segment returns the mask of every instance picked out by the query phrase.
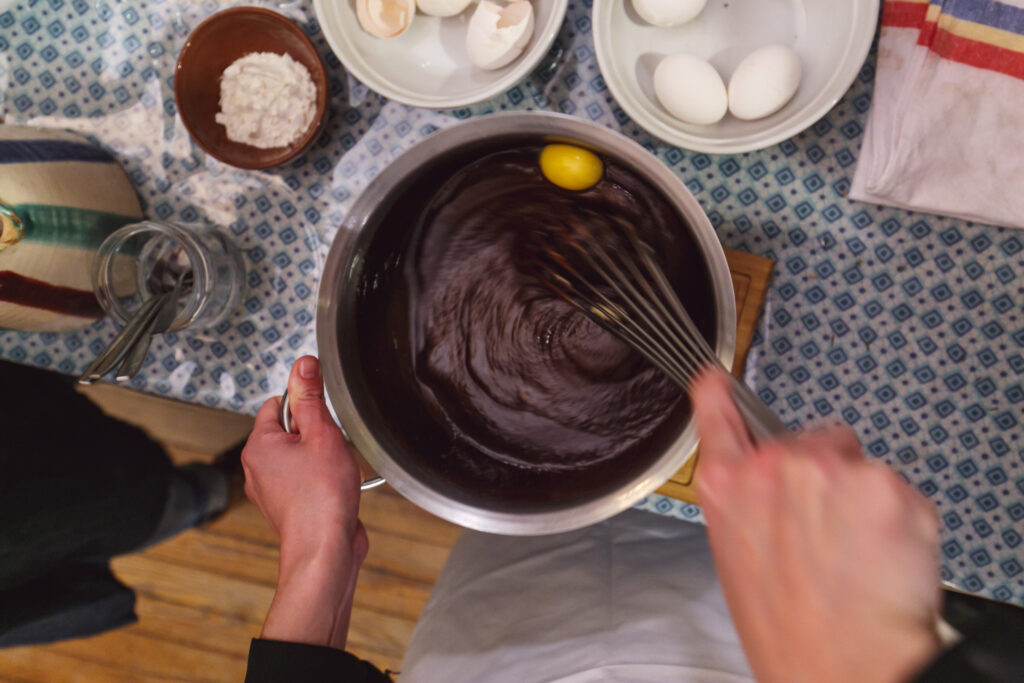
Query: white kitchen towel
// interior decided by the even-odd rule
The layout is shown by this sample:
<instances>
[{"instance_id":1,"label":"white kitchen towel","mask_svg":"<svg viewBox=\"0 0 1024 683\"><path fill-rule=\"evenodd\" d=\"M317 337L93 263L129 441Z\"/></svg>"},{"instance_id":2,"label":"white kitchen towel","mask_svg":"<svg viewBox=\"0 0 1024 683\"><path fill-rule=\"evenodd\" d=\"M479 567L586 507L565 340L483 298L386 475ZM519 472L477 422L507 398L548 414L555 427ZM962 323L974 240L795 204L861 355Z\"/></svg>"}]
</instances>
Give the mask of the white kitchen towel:
<instances>
[{"instance_id":1,"label":"white kitchen towel","mask_svg":"<svg viewBox=\"0 0 1024 683\"><path fill-rule=\"evenodd\" d=\"M1024 0L897 0L885 0L872 107L850 195L854 199L997 225L1024 227L1024 92Z\"/></svg>"}]
</instances>

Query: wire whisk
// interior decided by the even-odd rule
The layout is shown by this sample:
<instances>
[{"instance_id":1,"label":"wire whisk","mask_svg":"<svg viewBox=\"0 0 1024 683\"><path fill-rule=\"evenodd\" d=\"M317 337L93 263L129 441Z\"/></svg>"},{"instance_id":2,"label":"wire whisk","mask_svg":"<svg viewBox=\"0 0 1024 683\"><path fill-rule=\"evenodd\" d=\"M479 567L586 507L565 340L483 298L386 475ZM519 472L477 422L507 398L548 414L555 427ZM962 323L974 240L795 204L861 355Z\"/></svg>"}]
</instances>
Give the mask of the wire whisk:
<instances>
[{"instance_id":1,"label":"wire whisk","mask_svg":"<svg viewBox=\"0 0 1024 683\"><path fill-rule=\"evenodd\" d=\"M653 249L639 237L634 226L623 219L578 211L561 224L544 230L543 236L533 248L539 273L552 291L634 349L689 393L697 376L705 366L712 365L725 369L687 312L667 277L655 259ZM732 377L734 398L751 436L756 440L764 440L787 432L786 426L746 385Z\"/></svg>"}]
</instances>

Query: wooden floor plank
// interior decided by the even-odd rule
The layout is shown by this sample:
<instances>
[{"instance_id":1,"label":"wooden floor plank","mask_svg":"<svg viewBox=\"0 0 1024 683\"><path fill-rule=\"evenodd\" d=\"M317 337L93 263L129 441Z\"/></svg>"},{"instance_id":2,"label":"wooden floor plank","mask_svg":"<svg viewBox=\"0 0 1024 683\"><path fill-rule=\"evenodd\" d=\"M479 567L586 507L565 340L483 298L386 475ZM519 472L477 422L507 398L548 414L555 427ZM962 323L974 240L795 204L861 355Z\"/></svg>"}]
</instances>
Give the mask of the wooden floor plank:
<instances>
[{"instance_id":1,"label":"wooden floor plank","mask_svg":"<svg viewBox=\"0 0 1024 683\"><path fill-rule=\"evenodd\" d=\"M256 506L247 500L238 503L224 515L202 526L205 532L221 534L276 547L279 542L278 536L269 526Z\"/></svg>"},{"instance_id":2,"label":"wooden floor plank","mask_svg":"<svg viewBox=\"0 0 1024 683\"><path fill-rule=\"evenodd\" d=\"M35 647L21 647L0 650L0 681L11 682L26 681L52 683L131 683L148 680L144 677L114 666L84 660L58 652L48 645Z\"/></svg>"},{"instance_id":3,"label":"wooden floor plank","mask_svg":"<svg viewBox=\"0 0 1024 683\"><path fill-rule=\"evenodd\" d=\"M244 658L248 654L250 639L258 636L262 627L262 622L258 620L246 620L211 611L165 601L146 593L139 593L136 602L136 611L140 622L134 627L140 632L153 637L220 652Z\"/></svg>"},{"instance_id":4,"label":"wooden floor plank","mask_svg":"<svg viewBox=\"0 0 1024 683\"><path fill-rule=\"evenodd\" d=\"M387 534L375 534L369 531L370 545L364 566L386 572L396 576L431 584L435 581L446 561L450 548L442 546L398 537Z\"/></svg>"},{"instance_id":5,"label":"wooden floor plank","mask_svg":"<svg viewBox=\"0 0 1024 683\"><path fill-rule=\"evenodd\" d=\"M245 621L262 622L273 595L273 588L189 567L172 564L144 555L135 555L115 559L113 566L116 575L124 582L161 600L221 614ZM350 640L358 645L388 654L401 655L416 620L393 616L357 606L353 611L352 623L358 626L351 630Z\"/></svg>"},{"instance_id":6,"label":"wooden floor plank","mask_svg":"<svg viewBox=\"0 0 1024 683\"><path fill-rule=\"evenodd\" d=\"M240 538L219 534L207 533L201 530L190 530L146 550L144 556L151 558L160 559L217 573L222 575L273 587L277 580L279 554L277 547Z\"/></svg>"},{"instance_id":7,"label":"wooden floor plank","mask_svg":"<svg viewBox=\"0 0 1024 683\"><path fill-rule=\"evenodd\" d=\"M140 620L134 629L149 636L200 648L223 652L238 657L247 657L251 639L258 636L263 626L261 621L245 621L208 611L166 602L145 594L139 594L135 608ZM381 668L389 667L396 671L402 658L393 652L388 654L367 646L368 638L357 638L356 642L364 643L359 647L353 646L348 649L358 656L372 662ZM369 616L359 611L358 617ZM360 630L358 623L354 628Z\"/></svg>"},{"instance_id":8,"label":"wooden floor plank","mask_svg":"<svg viewBox=\"0 0 1024 683\"><path fill-rule=\"evenodd\" d=\"M400 658L404 652L416 623L415 620L397 618L371 611L355 606L352 613L348 642L353 647L371 650Z\"/></svg>"},{"instance_id":9,"label":"wooden floor plank","mask_svg":"<svg viewBox=\"0 0 1024 683\"><path fill-rule=\"evenodd\" d=\"M460 528L424 511L392 491L384 490L374 490L361 494L360 517L367 528L388 533L400 537L448 548L453 544L461 532ZM257 542L277 546L278 536L270 529L256 506L246 501L240 503L227 515L211 522L204 527L206 531L244 538Z\"/></svg>"},{"instance_id":10,"label":"wooden floor plank","mask_svg":"<svg viewBox=\"0 0 1024 683\"><path fill-rule=\"evenodd\" d=\"M414 581L382 572L365 566L360 572L354 597L354 604L368 611L391 615L414 621L418 619L430 596L433 583Z\"/></svg>"},{"instance_id":11,"label":"wooden floor plank","mask_svg":"<svg viewBox=\"0 0 1024 683\"><path fill-rule=\"evenodd\" d=\"M245 659L237 656L189 647L163 639L154 638L138 631L136 626L89 638L65 641L47 647L55 652L76 657L90 662L106 664L148 677L159 677L193 681L238 681L244 677Z\"/></svg>"},{"instance_id":12,"label":"wooden floor plank","mask_svg":"<svg viewBox=\"0 0 1024 683\"><path fill-rule=\"evenodd\" d=\"M430 583L434 581L446 561L450 546L448 542L423 541L387 533L375 533L374 517L367 513L364 521L369 533L370 549L364 566L390 573L403 578ZM277 537L261 517L257 508L249 503L238 506L238 511L217 520L204 527L204 531L240 538L274 547L278 544Z\"/></svg>"},{"instance_id":13,"label":"wooden floor plank","mask_svg":"<svg viewBox=\"0 0 1024 683\"><path fill-rule=\"evenodd\" d=\"M372 490L361 495L360 502L360 517L368 528L387 532L393 535L449 547L453 544L461 532L461 528L427 512L402 497L387 487L377 490Z\"/></svg>"},{"instance_id":14,"label":"wooden floor plank","mask_svg":"<svg viewBox=\"0 0 1024 683\"><path fill-rule=\"evenodd\" d=\"M278 550L273 547L234 537L197 531L189 531L149 549L144 553L145 557L272 587L276 586L278 566ZM413 580L378 569L367 563L359 575L354 603L369 610L415 620L429 597L431 586L429 582ZM370 531L371 548L379 541L379 533Z\"/></svg>"},{"instance_id":15,"label":"wooden floor plank","mask_svg":"<svg viewBox=\"0 0 1024 683\"><path fill-rule=\"evenodd\" d=\"M274 588L202 570L169 563L145 554L117 557L112 563L112 568L119 579L137 590L169 602L215 612L247 621L262 621L274 593Z\"/></svg>"},{"instance_id":16,"label":"wooden floor plank","mask_svg":"<svg viewBox=\"0 0 1024 683\"><path fill-rule=\"evenodd\" d=\"M165 450L174 465L184 465L192 463L212 463L216 458L218 454L195 450L186 447L164 444Z\"/></svg>"}]
</instances>

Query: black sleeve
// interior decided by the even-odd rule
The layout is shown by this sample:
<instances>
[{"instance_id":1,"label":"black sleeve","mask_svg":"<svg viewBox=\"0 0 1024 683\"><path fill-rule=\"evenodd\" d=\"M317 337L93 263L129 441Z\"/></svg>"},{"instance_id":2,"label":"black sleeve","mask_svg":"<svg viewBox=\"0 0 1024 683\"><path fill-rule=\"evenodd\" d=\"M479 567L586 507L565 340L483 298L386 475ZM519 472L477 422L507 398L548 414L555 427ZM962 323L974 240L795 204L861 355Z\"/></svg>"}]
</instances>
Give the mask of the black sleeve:
<instances>
[{"instance_id":1,"label":"black sleeve","mask_svg":"<svg viewBox=\"0 0 1024 683\"><path fill-rule=\"evenodd\" d=\"M1024 680L1024 609L1004 603L999 603L960 593L947 593L943 617L964 636L961 640L938 656L914 679L914 683L1019 683Z\"/></svg>"},{"instance_id":2,"label":"black sleeve","mask_svg":"<svg viewBox=\"0 0 1024 683\"><path fill-rule=\"evenodd\" d=\"M250 648L245 683L303 683L343 681L347 683L391 683L391 678L370 664L345 651L328 647L261 639L252 639Z\"/></svg>"}]
</instances>

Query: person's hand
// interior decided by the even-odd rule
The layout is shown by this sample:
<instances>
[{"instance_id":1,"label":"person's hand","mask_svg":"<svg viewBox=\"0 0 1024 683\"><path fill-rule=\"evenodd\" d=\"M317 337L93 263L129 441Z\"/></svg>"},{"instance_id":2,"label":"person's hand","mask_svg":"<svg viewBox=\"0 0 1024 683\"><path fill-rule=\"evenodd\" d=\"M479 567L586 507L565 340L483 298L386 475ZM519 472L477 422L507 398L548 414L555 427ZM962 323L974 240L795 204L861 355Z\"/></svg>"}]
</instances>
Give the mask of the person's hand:
<instances>
[{"instance_id":1,"label":"person's hand","mask_svg":"<svg viewBox=\"0 0 1024 683\"><path fill-rule=\"evenodd\" d=\"M823 682L893 683L908 679L939 650L933 623L942 603L938 567L939 523L933 505L886 466L865 460L855 435L847 428L836 428L754 447L734 405L728 377L716 370L700 376L694 394L698 429L702 439L698 491L722 588L752 669L759 682Z\"/></svg>"},{"instance_id":2,"label":"person's hand","mask_svg":"<svg viewBox=\"0 0 1024 683\"><path fill-rule=\"evenodd\" d=\"M358 517L360 472L325 404L319 363L315 357L304 356L293 365L288 386L294 434L286 433L279 424L280 399L267 400L257 415L255 425L242 454L246 493L281 539L278 587L262 631L263 638L344 648L358 570L368 550L368 537Z\"/></svg>"}]
</instances>

